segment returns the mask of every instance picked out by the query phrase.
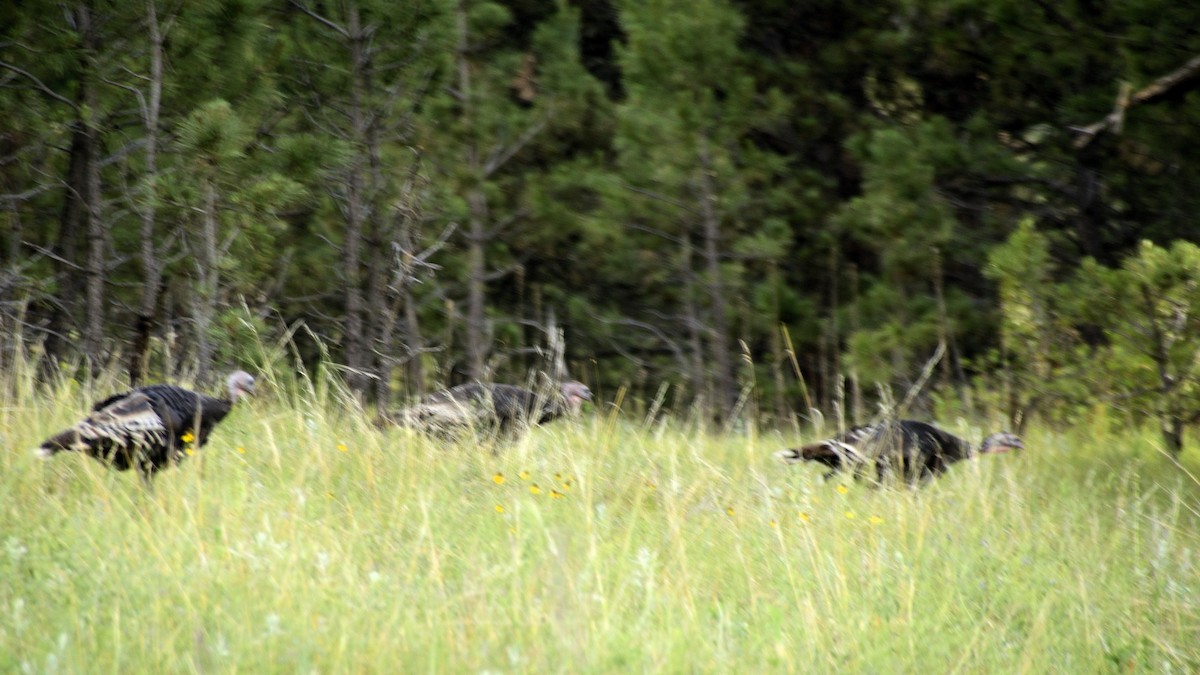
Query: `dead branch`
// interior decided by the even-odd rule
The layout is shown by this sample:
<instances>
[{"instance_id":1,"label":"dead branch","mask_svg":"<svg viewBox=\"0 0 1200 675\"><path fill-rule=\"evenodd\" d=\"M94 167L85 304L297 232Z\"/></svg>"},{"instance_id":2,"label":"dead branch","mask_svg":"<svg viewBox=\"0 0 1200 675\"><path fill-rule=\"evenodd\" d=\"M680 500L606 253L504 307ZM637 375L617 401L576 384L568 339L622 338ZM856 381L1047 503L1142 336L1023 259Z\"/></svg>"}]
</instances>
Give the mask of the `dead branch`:
<instances>
[{"instance_id":1,"label":"dead branch","mask_svg":"<svg viewBox=\"0 0 1200 675\"><path fill-rule=\"evenodd\" d=\"M1159 78L1149 85L1135 92L1128 83L1122 83L1113 111L1100 120L1085 127L1069 127L1080 135L1073 142L1076 149L1083 149L1105 132L1121 133L1126 111L1134 106L1154 103L1179 97L1200 86L1200 56L1195 56L1178 69Z\"/></svg>"}]
</instances>

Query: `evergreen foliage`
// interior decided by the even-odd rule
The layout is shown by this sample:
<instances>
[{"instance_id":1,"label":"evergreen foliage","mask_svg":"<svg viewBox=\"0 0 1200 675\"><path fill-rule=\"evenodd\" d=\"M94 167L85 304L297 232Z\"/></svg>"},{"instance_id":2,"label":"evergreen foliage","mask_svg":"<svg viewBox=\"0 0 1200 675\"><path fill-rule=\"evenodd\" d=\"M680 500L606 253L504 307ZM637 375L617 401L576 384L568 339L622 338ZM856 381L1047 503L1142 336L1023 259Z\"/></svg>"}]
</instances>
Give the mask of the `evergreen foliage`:
<instances>
[{"instance_id":1,"label":"evergreen foliage","mask_svg":"<svg viewBox=\"0 0 1200 675\"><path fill-rule=\"evenodd\" d=\"M567 367L602 393L628 387L630 401L648 407L668 383L671 405L704 404L716 418L835 409L859 422L919 380L924 363L944 345L924 406L972 391L1000 395L1015 424L1032 415L1067 421L1088 397L1155 414L1174 452L1191 421L1193 326L1188 265L1200 187L1197 93L1200 9L1158 0L1108 6L889 2L434 0L407 3L220 0L167 5L30 2L3 8L0 34L0 335L10 343L31 338L51 361L81 363L89 371L120 358L134 381L222 369L253 349L247 332L271 330L311 365L326 356L345 366L351 389L378 402L472 379L523 379L530 368L548 369L545 346L564 328ZM1112 368L1086 368L1101 353Z\"/></svg>"}]
</instances>

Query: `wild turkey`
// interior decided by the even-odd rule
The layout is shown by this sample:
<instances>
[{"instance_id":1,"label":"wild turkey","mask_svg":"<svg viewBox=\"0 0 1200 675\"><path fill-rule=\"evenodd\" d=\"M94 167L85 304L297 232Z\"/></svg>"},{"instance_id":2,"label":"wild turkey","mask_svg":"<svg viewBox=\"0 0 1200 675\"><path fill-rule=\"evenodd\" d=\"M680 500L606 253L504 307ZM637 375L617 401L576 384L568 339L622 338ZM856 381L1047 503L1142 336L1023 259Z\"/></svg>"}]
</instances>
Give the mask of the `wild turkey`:
<instances>
[{"instance_id":1,"label":"wild turkey","mask_svg":"<svg viewBox=\"0 0 1200 675\"><path fill-rule=\"evenodd\" d=\"M253 394L255 381L251 374L237 370L227 378L229 399L219 399L194 392L174 385L160 384L145 386L111 396L97 403L85 419L51 437L39 446L37 454L47 459L60 452L69 451L83 452L121 471L136 467L144 481L149 481L153 474L183 459L189 446L201 447L207 442L210 432L230 411L233 404L244 395Z\"/></svg>"},{"instance_id":2,"label":"wild turkey","mask_svg":"<svg viewBox=\"0 0 1200 675\"><path fill-rule=\"evenodd\" d=\"M545 423L569 413L577 413L583 402L593 399L589 387L577 381L567 381L560 386L559 392L546 396L518 386L503 384L468 383L429 394L416 404L393 413L381 415L375 422L379 427L395 425L413 428L443 437L451 437L470 428L487 432L511 435L528 425Z\"/></svg>"},{"instance_id":3,"label":"wild turkey","mask_svg":"<svg viewBox=\"0 0 1200 675\"><path fill-rule=\"evenodd\" d=\"M873 461L877 480L882 481L894 471L911 484L926 481L944 472L953 463L982 454L1001 453L1024 448L1022 439L1010 433L998 433L987 436L977 450L963 439L926 423L910 420L899 420L854 427L835 437L801 447L778 452L774 455L787 463L816 462L831 468L824 478L829 478L842 469L852 469L857 478Z\"/></svg>"}]
</instances>

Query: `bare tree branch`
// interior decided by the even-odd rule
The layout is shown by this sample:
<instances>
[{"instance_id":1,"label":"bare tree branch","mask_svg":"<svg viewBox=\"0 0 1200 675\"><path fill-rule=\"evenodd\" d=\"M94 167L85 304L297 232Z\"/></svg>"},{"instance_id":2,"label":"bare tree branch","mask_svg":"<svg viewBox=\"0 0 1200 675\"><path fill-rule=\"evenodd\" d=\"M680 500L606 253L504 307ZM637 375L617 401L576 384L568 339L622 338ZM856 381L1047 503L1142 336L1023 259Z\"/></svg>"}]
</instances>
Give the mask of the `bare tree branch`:
<instances>
[{"instance_id":1,"label":"bare tree branch","mask_svg":"<svg viewBox=\"0 0 1200 675\"><path fill-rule=\"evenodd\" d=\"M68 106L74 110L78 110L78 105L54 91L46 85L38 78L32 74L12 64L6 62L0 61L0 66L21 75L33 82L38 89L51 98Z\"/></svg>"},{"instance_id":2,"label":"bare tree branch","mask_svg":"<svg viewBox=\"0 0 1200 675\"><path fill-rule=\"evenodd\" d=\"M42 184L20 193L0 194L0 202L17 202L24 201L44 192L62 186L60 185L50 185Z\"/></svg>"},{"instance_id":3,"label":"bare tree branch","mask_svg":"<svg viewBox=\"0 0 1200 675\"><path fill-rule=\"evenodd\" d=\"M663 194L635 186L627 184L623 187L633 192L670 205L679 209L691 215L695 216L699 216L699 211L689 205L667 196Z\"/></svg>"},{"instance_id":4,"label":"bare tree branch","mask_svg":"<svg viewBox=\"0 0 1200 675\"><path fill-rule=\"evenodd\" d=\"M1108 131L1120 133L1123 125L1125 113L1128 109L1138 105L1149 104L1180 96L1200 86L1200 56L1195 56L1181 67L1159 78L1149 85L1133 93L1128 83L1122 83L1113 111L1100 120L1085 127L1069 127L1080 135L1074 141L1075 148L1084 149L1098 137Z\"/></svg>"},{"instance_id":5,"label":"bare tree branch","mask_svg":"<svg viewBox=\"0 0 1200 675\"><path fill-rule=\"evenodd\" d=\"M335 31L344 38L349 39L351 36L347 30L334 22L318 14L313 10L296 0L289 0L290 4L320 23Z\"/></svg>"},{"instance_id":6,"label":"bare tree branch","mask_svg":"<svg viewBox=\"0 0 1200 675\"><path fill-rule=\"evenodd\" d=\"M543 118L530 125L516 141L507 147L497 145L483 166L483 175L486 179L502 167L523 148L537 136L546 125L547 120Z\"/></svg>"}]
</instances>

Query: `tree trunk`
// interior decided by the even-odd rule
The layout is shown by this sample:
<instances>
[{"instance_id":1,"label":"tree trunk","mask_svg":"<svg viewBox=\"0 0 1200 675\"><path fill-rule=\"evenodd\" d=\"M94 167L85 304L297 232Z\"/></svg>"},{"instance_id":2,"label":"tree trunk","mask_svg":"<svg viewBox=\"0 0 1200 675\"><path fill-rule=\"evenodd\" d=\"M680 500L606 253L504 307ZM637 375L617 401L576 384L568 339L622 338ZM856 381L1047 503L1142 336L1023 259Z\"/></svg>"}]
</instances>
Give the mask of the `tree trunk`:
<instances>
[{"instance_id":1,"label":"tree trunk","mask_svg":"<svg viewBox=\"0 0 1200 675\"><path fill-rule=\"evenodd\" d=\"M68 152L68 164L63 204L59 219L59 233L54 248L54 258L58 268L59 292L49 320L49 333L45 346L48 355L57 358L66 356L67 351L76 344L70 333L82 329L85 356L91 358L92 337L90 304L93 298L90 269L92 227L98 224L92 198L93 166L97 161L96 143L97 135L88 116L96 114L92 67L88 51L82 48L79 52L78 69L74 100L76 117L71 123L71 140ZM95 41L89 5L81 4L72 9L72 17L85 45Z\"/></svg>"},{"instance_id":2,"label":"tree trunk","mask_svg":"<svg viewBox=\"0 0 1200 675\"><path fill-rule=\"evenodd\" d=\"M1084 153L1079 159L1075 196L1077 212L1073 216L1075 235L1075 242L1084 256L1100 259L1104 245L1103 238L1099 235L1103 230L1106 217L1106 209L1103 197L1103 181L1097 159L1090 153Z\"/></svg>"},{"instance_id":3,"label":"tree trunk","mask_svg":"<svg viewBox=\"0 0 1200 675\"><path fill-rule=\"evenodd\" d=\"M415 164L410 178L403 191L401 222L397 234L400 259L396 262L400 266L397 275L396 301L402 304L403 314L403 329L408 355L406 363L406 387L408 395L420 395L424 393L424 371L422 358L424 345L415 298L412 289L416 273L417 236L415 230L419 221L415 207L417 172Z\"/></svg>"},{"instance_id":4,"label":"tree trunk","mask_svg":"<svg viewBox=\"0 0 1200 675\"><path fill-rule=\"evenodd\" d=\"M53 248L59 290L49 318L48 333L45 345L47 355L53 358L62 358L74 343L70 335L75 325L75 318L80 306L78 299L85 295L80 263L80 241L84 224L84 211L83 196L86 190L86 180L87 166L90 162L90 147L82 121L76 120L72 125L71 141L68 153L68 165L66 179L66 188L59 217L59 233Z\"/></svg>"},{"instance_id":5,"label":"tree trunk","mask_svg":"<svg viewBox=\"0 0 1200 675\"><path fill-rule=\"evenodd\" d=\"M1182 452L1183 446L1183 419L1176 415L1166 414L1161 420L1161 426L1164 443L1169 454L1173 459L1178 459Z\"/></svg>"},{"instance_id":6,"label":"tree trunk","mask_svg":"<svg viewBox=\"0 0 1200 675\"><path fill-rule=\"evenodd\" d=\"M16 362L25 358L24 340L25 310L28 301L27 295L16 291L24 282L25 273L21 272L19 265L20 248L24 235L20 211L15 201L8 201L5 220L8 240L0 266L0 306L3 312L0 316L0 335L3 341L0 345L0 372L15 372ZM6 176L0 176L0 190L8 192L9 184ZM4 378L15 387L18 378ZM5 392L11 397L15 397L16 391Z\"/></svg>"},{"instance_id":7,"label":"tree trunk","mask_svg":"<svg viewBox=\"0 0 1200 675\"><path fill-rule=\"evenodd\" d=\"M850 334L856 334L861 328L861 324L859 311L861 298L858 269L855 264L848 265L849 286L848 291L850 295L848 304L850 324L848 328ZM858 375L856 367L852 361L849 368L848 382L851 392L851 420L860 421L866 419L866 410L861 381Z\"/></svg>"},{"instance_id":8,"label":"tree trunk","mask_svg":"<svg viewBox=\"0 0 1200 675\"><path fill-rule=\"evenodd\" d=\"M11 265L15 266L20 258L21 243L24 239L24 235L20 213L16 200L7 203L9 231L5 261L5 266ZM6 193L9 186L6 180L4 186ZM6 292L4 297L12 297Z\"/></svg>"},{"instance_id":9,"label":"tree trunk","mask_svg":"<svg viewBox=\"0 0 1200 675\"><path fill-rule=\"evenodd\" d=\"M369 321L371 329L373 347L371 351L372 398L380 406L386 406L390 401L391 366L392 361L390 345L392 341L391 311L384 292L371 289L368 293Z\"/></svg>"},{"instance_id":10,"label":"tree trunk","mask_svg":"<svg viewBox=\"0 0 1200 675\"><path fill-rule=\"evenodd\" d=\"M695 396L703 397L705 408L712 408L711 389L708 385L707 371L704 366L705 361L701 331L702 323L700 319L696 299L696 281L692 263L692 247L690 235L685 233L682 239L683 245L680 256L680 272L683 277L683 304L684 318L690 354L690 371L688 377Z\"/></svg>"},{"instance_id":11,"label":"tree trunk","mask_svg":"<svg viewBox=\"0 0 1200 675\"><path fill-rule=\"evenodd\" d=\"M366 36L362 33L358 8L353 4L348 11L348 33L352 65L350 115L354 158L350 164L347 179L347 223L342 252L342 261L345 289L345 337L346 359L350 370L347 380L352 390L362 392L366 387L366 379L362 374L367 368L363 314L364 306L361 269L362 265L361 244L367 215L364 192L364 173L363 148L365 143L368 113L365 109L364 92L364 72L368 58Z\"/></svg>"},{"instance_id":12,"label":"tree trunk","mask_svg":"<svg viewBox=\"0 0 1200 675\"><path fill-rule=\"evenodd\" d=\"M406 260L411 258L411 250L407 243L406 233L401 233L399 243L401 249L396 278L390 291L392 295L392 303L388 311L387 321L383 323L382 341L386 344L391 344L397 321L402 325L402 338L407 356L405 363L405 394L410 395L418 395L422 393L421 383L424 375L421 360L422 339L415 304L415 300L411 292L412 276L411 268L407 266ZM391 396L390 384L391 359L386 359L389 382L384 383L386 391L380 390L377 394L377 402L380 408L386 407L390 402Z\"/></svg>"},{"instance_id":13,"label":"tree trunk","mask_svg":"<svg viewBox=\"0 0 1200 675\"><path fill-rule=\"evenodd\" d=\"M203 185L202 225L201 230L202 239L197 263L199 284L195 296L194 316L196 325L198 381L203 384L209 384L214 351L210 334L216 307L216 300L219 281L219 272L217 266L217 244L218 232L217 193L214 176L207 176Z\"/></svg>"},{"instance_id":14,"label":"tree trunk","mask_svg":"<svg viewBox=\"0 0 1200 675\"><path fill-rule=\"evenodd\" d=\"M381 141L375 113L371 113L364 130L364 149L367 159L368 190L365 199L369 210L366 218L367 264L367 330L372 339L367 356L374 382L374 396L378 404L387 405L390 393L391 340L393 316L389 310L388 286L386 277L388 265L397 236L396 218L385 217L386 208L383 203L384 184ZM373 70L373 60L369 54L363 58L361 73L363 91L370 94L376 85Z\"/></svg>"},{"instance_id":15,"label":"tree trunk","mask_svg":"<svg viewBox=\"0 0 1200 675\"><path fill-rule=\"evenodd\" d=\"M87 232L88 248L86 275L86 318L84 334L84 351L90 364L93 376L99 373L102 363L102 350L104 326L104 258L106 234L100 212L99 197L101 181L99 163L94 160L89 164L88 177L88 198L90 202L88 210L88 228Z\"/></svg>"},{"instance_id":16,"label":"tree trunk","mask_svg":"<svg viewBox=\"0 0 1200 675\"><path fill-rule=\"evenodd\" d=\"M130 386L138 386L145 378L148 354L152 333L158 322L157 308L162 276L162 265L155 239L157 188L157 142L163 71L163 40L158 21L155 0L148 0L146 20L150 41L150 68L147 97L143 114L143 122L146 132L144 153L146 165L145 183L148 194L144 195L141 207L141 261L143 278L139 308L129 366Z\"/></svg>"},{"instance_id":17,"label":"tree trunk","mask_svg":"<svg viewBox=\"0 0 1200 675\"><path fill-rule=\"evenodd\" d=\"M777 261L771 260L769 264L768 281L770 285L772 301L771 308L771 336L770 340L771 360L771 369L773 388L773 406L776 419L780 421L786 420L789 416L784 394L785 385L784 366L786 359L783 346L782 326L780 300L780 288L782 284Z\"/></svg>"},{"instance_id":18,"label":"tree trunk","mask_svg":"<svg viewBox=\"0 0 1200 675\"><path fill-rule=\"evenodd\" d=\"M79 104L73 134L71 163L66 210L74 212L69 216L71 232L64 230L63 234L72 239L69 247L75 249L70 256L64 256L68 262L78 260L77 232L82 228L86 244L86 257L83 264L83 318L82 347L93 375L100 369L103 326L105 233L100 210L101 184L99 161L100 132L96 125L96 117L99 113L93 58L101 46L90 3L81 3L73 9L73 19L82 39L79 79L76 99ZM76 297L80 285L76 281L72 295ZM79 200L74 208L69 204L72 200Z\"/></svg>"},{"instance_id":19,"label":"tree trunk","mask_svg":"<svg viewBox=\"0 0 1200 675\"><path fill-rule=\"evenodd\" d=\"M704 244L703 248L707 279L706 287L711 313L709 328L714 384L713 408L719 419L723 419L731 412L737 395L736 385L730 350L730 333L726 299L720 261L720 216L717 210L717 196L713 180L713 171L707 135L701 134L699 141L700 172L698 190L698 198L703 228Z\"/></svg>"},{"instance_id":20,"label":"tree trunk","mask_svg":"<svg viewBox=\"0 0 1200 675\"><path fill-rule=\"evenodd\" d=\"M384 254L390 247L378 233L371 236L367 297L368 319L372 339L370 364L374 382L373 393L376 402L382 405L388 402L390 390L389 388L392 357L391 339L393 315L389 309L387 285L384 276Z\"/></svg>"},{"instance_id":21,"label":"tree trunk","mask_svg":"<svg viewBox=\"0 0 1200 675\"><path fill-rule=\"evenodd\" d=\"M841 348L842 342L839 317L841 313L839 277L839 253L836 246L831 246L829 251L827 275L829 280L829 289L830 305L828 325L828 333L825 337L828 361L821 365L824 372L824 388L827 402L844 401L845 397L844 386L842 381ZM843 428L847 411L842 408L837 411L839 421L838 430Z\"/></svg>"},{"instance_id":22,"label":"tree trunk","mask_svg":"<svg viewBox=\"0 0 1200 675\"><path fill-rule=\"evenodd\" d=\"M468 369L470 378L474 380L484 380L486 375L487 329L485 314L486 276L484 247L486 235L486 200L480 187L471 187L467 196L470 211L468 235L468 289L466 327L467 335Z\"/></svg>"},{"instance_id":23,"label":"tree trunk","mask_svg":"<svg viewBox=\"0 0 1200 675\"><path fill-rule=\"evenodd\" d=\"M85 116L89 149L86 176L87 257L86 274L86 317L84 333L84 351L89 362L93 376L99 373L102 363L102 349L104 326L105 255L106 233L101 211L101 181L99 157L101 144L100 131L96 125L95 117L100 113L96 85L90 73L81 83L85 91L84 96L88 111ZM86 18L84 49L91 54L98 53L99 39L88 9L80 9L80 19Z\"/></svg>"},{"instance_id":24,"label":"tree trunk","mask_svg":"<svg viewBox=\"0 0 1200 675\"><path fill-rule=\"evenodd\" d=\"M486 268L485 247L487 239L487 227L488 207L482 184L484 177L478 149L473 139L466 143L466 163L472 184L466 187L469 212L469 221L467 234L468 288L466 326L466 342L468 375L473 380L486 380L487 334L485 312L486 290ZM456 12L457 39L456 54L459 94L461 98L464 127L471 133L473 109L470 69L468 59L469 41L466 0L459 0Z\"/></svg>"},{"instance_id":25,"label":"tree trunk","mask_svg":"<svg viewBox=\"0 0 1200 675\"><path fill-rule=\"evenodd\" d=\"M398 203L397 223L392 226L390 248L394 253L395 274L393 283L388 287L391 303L384 322L381 343L391 346L396 325L400 322L406 356L405 367L405 387L407 395L420 395L423 391L424 371L422 361L424 341L421 333L415 298L412 292L412 286L417 279L418 256L416 252L417 239L414 230L418 221L415 200L418 165L415 163L403 188ZM389 402L391 392L389 387L387 392L381 392L378 402L382 408ZM389 357L384 359L389 377L393 359Z\"/></svg>"},{"instance_id":26,"label":"tree trunk","mask_svg":"<svg viewBox=\"0 0 1200 675\"><path fill-rule=\"evenodd\" d=\"M424 393L424 386L425 376L423 364L423 350L424 342L420 328L415 299L411 291L411 286L406 285L403 290L402 301L404 305L404 317L405 333L409 346L410 354L407 364L406 380L409 394L420 395Z\"/></svg>"},{"instance_id":27,"label":"tree trunk","mask_svg":"<svg viewBox=\"0 0 1200 675\"><path fill-rule=\"evenodd\" d=\"M379 202L383 182L379 140L375 124L368 128L367 147L370 170L370 194L371 212L368 221L368 240L367 319L372 341L370 353L370 362L374 383L374 396L377 403L384 405L388 403L392 352L391 337L394 318L389 309L389 291L386 278L387 264L397 238L395 219L383 219L383 207Z\"/></svg>"},{"instance_id":28,"label":"tree trunk","mask_svg":"<svg viewBox=\"0 0 1200 675\"><path fill-rule=\"evenodd\" d=\"M1142 283L1139 290L1143 302L1142 308L1145 318L1145 325L1149 328L1153 349L1150 355L1155 364L1159 381L1159 396L1168 401L1177 396L1177 386L1184 379L1171 372L1171 353L1175 340L1176 332L1160 323L1153 291L1148 284ZM1176 458L1181 454L1184 422L1175 405L1167 402L1166 409L1159 412L1160 424L1166 448L1171 457Z\"/></svg>"}]
</instances>

